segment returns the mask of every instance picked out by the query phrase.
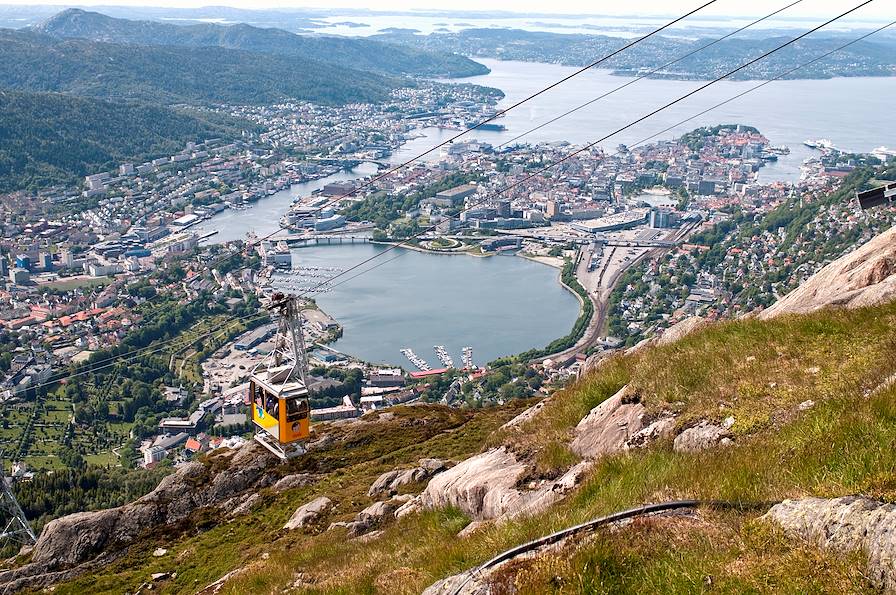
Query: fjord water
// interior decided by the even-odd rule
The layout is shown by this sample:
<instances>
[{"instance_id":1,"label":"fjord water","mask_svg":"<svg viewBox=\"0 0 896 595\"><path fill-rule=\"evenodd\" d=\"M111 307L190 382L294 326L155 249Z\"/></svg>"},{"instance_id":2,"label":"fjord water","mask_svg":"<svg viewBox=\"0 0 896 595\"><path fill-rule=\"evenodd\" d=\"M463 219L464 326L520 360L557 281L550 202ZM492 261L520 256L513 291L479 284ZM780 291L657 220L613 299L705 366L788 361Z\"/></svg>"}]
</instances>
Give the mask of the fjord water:
<instances>
[{"instance_id":1,"label":"fjord water","mask_svg":"<svg viewBox=\"0 0 896 595\"><path fill-rule=\"evenodd\" d=\"M578 315L579 305L575 297L558 284L558 269L513 256L474 257L463 255L438 255L400 249L402 256L315 298L322 309L336 318L344 327L344 336L333 346L337 349L373 362L398 364L412 368L399 350L408 346L435 368L442 367L433 350L433 345L445 345L457 366L461 364L461 349L468 345L474 348L474 361L480 365L499 357L546 345L569 331ZM383 246L366 244L301 248L293 251L293 265L347 268L385 250Z\"/></svg>"},{"instance_id":2,"label":"fjord water","mask_svg":"<svg viewBox=\"0 0 896 595\"><path fill-rule=\"evenodd\" d=\"M891 99L896 90L896 77L855 77L821 80L791 80L777 81L661 135L659 139L670 139L700 126L724 123L739 123L755 126L775 145L787 145L792 153L761 170L760 181L796 181L803 160L818 153L802 145L805 139L829 138L839 149L868 152L881 144L896 148L896 118L892 117ZM574 144L590 143L614 132L626 124L703 85L707 81L679 81L644 79L522 138L519 143L567 141ZM574 78L512 111L497 121L506 127L505 131L473 131L465 138L477 138L495 145L507 142L520 134L629 81L631 77L614 76L609 71L594 69ZM476 59L491 69L488 75L453 80L498 88L505 93L497 108L506 108L533 93L575 72L576 68L550 64ZM606 140L601 146L611 151L620 143L632 145L756 85L762 81L722 81ZM403 161L456 134L453 130L425 129L426 136L413 140L392 156L394 162ZM428 157L438 158L438 151Z\"/></svg>"},{"instance_id":3,"label":"fjord water","mask_svg":"<svg viewBox=\"0 0 896 595\"><path fill-rule=\"evenodd\" d=\"M557 270L521 259L506 257L484 259L405 252L402 257L318 297L320 305L346 327L344 336L335 347L368 360L408 365L398 350L409 346L434 366L439 366L431 345L444 343L458 364L462 346L471 345L478 363L543 345L568 332L577 316L578 302L557 283ZM866 151L880 145L896 146L896 119L889 117L896 78L854 78L778 81L661 136L668 139L702 125L741 123L758 127L774 145L789 145L791 154L762 169L761 181L797 180L801 161L817 153L801 145L806 138L828 138L843 149ZM578 144L592 141L702 84L696 81L643 80L531 135L520 142L565 141ZM508 128L502 132L477 131L468 135L497 145L630 79L595 69L510 113L499 121ZM244 238L249 230L261 235L277 230L279 218L295 197L309 194L330 181L350 179L373 173L375 167L366 163L355 170L289 188L239 211L226 211L201 226L221 232L211 240L217 242ZM493 71L488 75L458 80L500 88L506 95L498 107L504 107L573 72L573 68L546 64L481 60ZM758 83L754 81L723 82L603 143L609 151L620 143L634 143ZM346 268L383 249L369 244L301 248L293 252L297 264ZM408 142L391 157L396 163L410 158L458 132L433 128L423 130L425 136ZM438 150L428 157L439 158Z\"/></svg>"}]
</instances>

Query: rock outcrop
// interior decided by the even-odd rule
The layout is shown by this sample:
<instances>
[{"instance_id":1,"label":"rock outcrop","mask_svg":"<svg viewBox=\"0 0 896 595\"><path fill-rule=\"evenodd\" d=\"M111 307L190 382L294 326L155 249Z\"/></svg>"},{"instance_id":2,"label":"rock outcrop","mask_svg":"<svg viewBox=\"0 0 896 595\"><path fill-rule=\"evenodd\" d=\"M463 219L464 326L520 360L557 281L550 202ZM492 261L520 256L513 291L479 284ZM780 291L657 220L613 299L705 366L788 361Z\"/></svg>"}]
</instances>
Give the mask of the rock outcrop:
<instances>
[{"instance_id":1,"label":"rock outcrop","mask_svg":"<svg viewBox=\"0 0 896 595\"><path fill-rule=\"evenodd\" d=\"M675 417L670 414L666 414L652 422L630 436L623 445L624 450L644 448L657 440L670 437L673 433L675 426Z\"/></svg>"},{"instance_id":2,"label":"rock outcrop","mask_svg":"<svg viewBox=\"0 0 896 595\"><path fill-rule=\"evenodd\" d=\"M856 308L876 305L896 300L896 226L872 239L864 245L827 265L790 293L759 315L759 319L769 319L783 314L807 313L826 307Z\"/></svg>"},{"instance_id":3,"label":"rock outcrop","mask_svg":"<svg viewBox=\"0 0 896 595\"><path fill-rule=\"evenodd\" d=\"M575 437L570 445L573 452L584 458L591 459L620 451L631 436L643 429L646 410L640 403L628 401L630 389L626 386L591 410L578 424L575 429Z\"/></svg>"},{"instance_id":4,"label":"rock outcrop","mask_svg":"<svg viewBox=\"0 0 896 595\"><path fill-rule=\"evenodd\" d=\"M459 574L442 579L431 585L423 591L421 595L487 595L491 592L485 576L478 576L473 569Z\"/></svg>"},{"instance_id":5,"label":"rock outcrop","mask_svg":"<svg viewBox=\"0 0 896 595\"><path fill-rule=\"evenodd\" d=\"M433 478L419 498L408 503L409 507L418 505L425 508L457 507L476 521L507 518L540 512L563 497L577 485L591 464L584 462L573 467L557 480L539 482L530 489L520 489L517 485L520 478L528 469L527 463L518 459L516 455L506 448L502 447L489 450L464 461Z\"/></svg>"},{"instance_id":6,"label":"rock outcrop","mask_svg":"<svg viewBox=\"0 0 896 595\"><path fill-rule=\"evenodd\" d=\"M733 423L733 419L720 425L713 424L707 421L702 421L696 426L684 430L673 440L673 450L677 452L696 452L717 446L726 446L734 443L730 428Z\"/></svg>"},{"instance_id":7,"label":"rock outcrop","mask_svg":"<svg viewBox=\"0 0 896 595\"><path fill-rule=\"evenodd\" d=\"M150 530L157 530L186 520L198 509L218 507L250 489L266 487L271 481L266 467L274 462L274 457L259 445L251 441L238 450L221 450L210 463L191 462L178 468L176 472L164 478L155 490L133 502L117 508L91 512L82 512L52 520L44 527L34 548L31 563L0 575L0 586L15 584L19 587L44 584L41 574L47 576L54 571L70 568L98 558L110 552L120 552L130 543Z\"/></svg>"},{"instance_id":8,"label":"rock outcrop","mask_svg":"<svg viewBox=\"0 0 896 595\"><path fill-rule=\"evenodd\" d=\"M312 484L314 480L313 476L309 474L304 473L300 474L294 474L285 476L280 479L272 486L272 490L276 493L280 493L301 487L305 487Z\"/></svg>"},{"instance_id":9,"label":"rock outcrop","mask_svg":"<svg viewBox=\"0 0 896 595\"><path fill-rule=\"evenodd\" d=\"M333 503L329 498L321 496L303 505L296 510L284 526L284 529L290 530L303 528L318 521L333 507Z\"/></svg>"},{"instance_id":10,"label":"rock outcrop","mask_svg":"<svg viewBox=\"0 0 896 595\"><path fill-rule=\"evenodd\" d=\"M685 319L666 329L663 333L657 340L656 345L661 346L669 345L702 328L708 324L705 318L698 316L694 316Z\"/></svg>"},{"instance_id":11,"label":"rock outcrop","mask_svg":"<svg viewBox=\"0 0 896 595\"><path fill-rule=\"evenodd\" d=\"M457 507L473 518L479 520L498 518L518 503L521 492L515 487L517 480L528 467L506 448L496 448L467 459L449 470L434 477L429 483L421 496L422 505L427 508Z\"/></svg>"},{"instance_id":12,"label":"rock outcrop","mask_svg":"<svg viewBox=\"0 0 896 595\"><path fill-rule=\"evenodd\" d=\"M877 587L886 592L896 592L896 505L859 497L842 497L833 499L808 498L796 500L787 500L772 507L763 518L778 524L789 534L803 539L820 547L841 552L864 551L868 557L867 576Z\"/></svg>"},{"instance_id":13,"label":"rock outcrop","mask_svg":"<svg viewBox=\"0 0 896 595\"><path fill-rule=\"evenodd\" d=\"M651 337L643 340L627 350L626 353L631 354L635 354L641 352L650 347L669 345L698 330L709 324L705 318L698 316L694 316L685 319L675 324L664 330L662 334L657 337Z\"/></svg>"},{"instance_id":14,"label":"rock outcrop","mask_svg":"<svg viewBox=\"0 0 896 595\"><path fill-rule=\"evenodd\" d=\"M543 399L533 406L528 408L501 426L501 430L510 430L519 428L524 424L535 418L541 411L549 400Z\"/></svg>"},{"instance_id":15,"label":"rock outcrop","mask_svg":"<svg viewBox=\"0 0 896 595\"><path fill-rule=\"evenodd\" d=\"M419 460L419 466L408 469L397 469L382 474L371 486L367 492L370 497L390 496L396 494L401 487L429 479L446 468L447 464L439 459L428 458Z\"/></svg>"},{"instance_id":16,"label":"rock outcrop","mask_svg":"<svg viewBox=\"0 0 896 595\"><path fill-rule=\"evenodd\" d=\"M357 537L369 533L388 520L396 517L397 510L402 506L413 500L411 495L402 495L387 501L381 501L375 502L358 513L352 521L338 521L331 524L329 528L345 527L348 537Z\"/></svg>"},{"instance_id":17,"label":"rock outcrop","mask_svg":"<svg viewBox=\"0 0 896 595\"><path fill-rule=\"evenodd\" d=\"M147 529L163 527L184 520L199 508L211 507L265 481L265 468L274 459L265 449L253 443L249 443L243 448L218 455L217 465L228 459L226 468L216 474L202 462L191 462L179 468L175 473L164 478L155 490L132 503L116 508L94 512L79 513L52 520L43 530L34 550L33 561L50 569L76 564L98 555L112 547L118 547L132 541Z\"/></svg>"}]
</instances>

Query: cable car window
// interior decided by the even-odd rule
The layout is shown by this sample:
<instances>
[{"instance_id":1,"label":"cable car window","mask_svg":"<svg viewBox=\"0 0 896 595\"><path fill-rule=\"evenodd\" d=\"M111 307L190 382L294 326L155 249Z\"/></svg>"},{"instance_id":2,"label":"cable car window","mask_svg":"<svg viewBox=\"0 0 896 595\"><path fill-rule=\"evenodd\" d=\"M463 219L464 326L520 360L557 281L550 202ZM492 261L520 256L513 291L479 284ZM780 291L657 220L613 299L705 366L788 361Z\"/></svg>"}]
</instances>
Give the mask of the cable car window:
<instances>
[{"instance_id":1,"label":"cable car window","mask_svg":"<svg viewBox=\"0 0 896 595\"><path fill-rule=\"evenodd\" d=\"M308 403L303 399L290 399L286 401L287 409L287 421L293 421L307 417L308 413Z\"/></svg>"},{"instance_id":2,"label":"cable car window","mask_svg":"<svg viewBox=\"0 0 896 595\"><path fill-rule=\"evenodd\" d=\"M264 396L265 392L261 386L253 384L253 392L252 399L256 406L264 408Z\"/></svg>"}]
</instances>

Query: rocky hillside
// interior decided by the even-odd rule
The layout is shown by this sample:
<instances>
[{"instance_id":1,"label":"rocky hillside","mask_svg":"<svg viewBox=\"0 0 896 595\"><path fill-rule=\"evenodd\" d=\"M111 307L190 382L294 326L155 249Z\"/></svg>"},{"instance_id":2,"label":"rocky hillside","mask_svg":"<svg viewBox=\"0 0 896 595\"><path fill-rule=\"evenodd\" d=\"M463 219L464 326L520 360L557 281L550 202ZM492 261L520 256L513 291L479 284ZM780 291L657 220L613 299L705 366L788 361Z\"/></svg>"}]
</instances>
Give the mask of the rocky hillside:
<instances>
[{"instance_id":1,"label":"rocky hillside","mask_svg":"<svg viewBox=\"0 0 896 595\"><path fill-rule=\"evenodd\" d=\"M650 592L873 593L896 588L894 553L896 483L891 472L896 466L896 303L871 297L893 279L863 249L819 272L826 289L783 300L775 315L712 325L693 322L651 343L593 364L585 378L543 401L475 411L428 406L400 408L368 415L355 422L318 425L311 453L286 465L275 465L254 445L185 466L143 499L118 509L63 517L46 526L34 551L22 554L0 580L8 591L54 585L55 593L142 591L149 588L186 593L310 592L439 593ZM593 519L603 519L507 556L486 569L478 566L506 550ZM669 511L605 517L643 504L677 502ZM849 292L850 300L831 299Z\"/></svg>"},{"instance_id":2,"label":"rocky hillside","mask_svg":"<svg viewBox=\"0 0 896 595\"><path fill-rule=\"evenodd\" d=\"M858 308L886 303L896 299L896 228L892 228L873 239L858 249L834 261L771 307L760 314L760 318L767 319L786 313L806 313L829 307Z\"/></svg>"}]
</instances>

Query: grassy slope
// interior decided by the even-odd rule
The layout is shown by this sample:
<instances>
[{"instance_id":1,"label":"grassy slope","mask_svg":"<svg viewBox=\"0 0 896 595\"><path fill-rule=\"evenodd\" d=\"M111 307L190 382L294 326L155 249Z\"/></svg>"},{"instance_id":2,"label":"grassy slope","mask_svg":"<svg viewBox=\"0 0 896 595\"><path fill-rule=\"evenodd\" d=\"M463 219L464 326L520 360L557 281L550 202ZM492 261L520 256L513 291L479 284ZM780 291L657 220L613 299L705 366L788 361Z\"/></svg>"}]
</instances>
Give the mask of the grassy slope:
<instances>
[{"instance_id":1,"label":"grassy slope","mask_svg":"<svg viewBox=\"0 0 896 595\"><path fill-rule=\"evenodd\" d=\"M143 543L122 563L56 590L62 592L120 590L122 584L139 584L151 572L177 569L178 577L161 586L167 592L188 592L240 566L248 569L228 583L223 593L278 592L297 581L297 592L358 593L416 593L435 580L470 567L515 544L579 522L640 503L688 497L758 502L806 495L833 496L858 493L889 500L896 499L896 480L889 471L896 467L896 389L868 393L896 369L896 305L851 312L829 312L768 322L745 320L712 327L665 347L615 359L550 401L543 415L521 432L506 436L491 431L514 412L498 409L462 414L429 407L431 438L425 439L427 423L407 426L412 410L402 410L406 428L385 433L375 425L342 431L358 433L352 443L328 452L322 470L332 470L319 485L269 499L269 510L175 542L168 557L151 558L156 543ZM543 515L485 528L462 540L453 537L468 521L458 511L435 511L408 517L389 526L383 535L366 544L345 539L341 530L312 534L278 532L294 507L321 493L339 501L336 518L346 518L369 502L364 491L378 473L425 456L459 456L502 441L535 456L535 474L554 475L576 459L565 447L572 427L588 410L627 383L632 383L651 412L678 410L680 424L735 415L736 446L693 454L674 454L667 442L646 451L609 457L597 465L579 491ZM835 556L787 539L756 519L765 509L734 512L701 511L696 517L661 518L637 522L620 532L602 532L563 551L512 564L498 575L499 587L518 586L523 593L564 592L687 593L705 591L790 593L871 591L862 575L862 556ZM817 405L799 413L795 405L811 397Z\"/></svg>"}]
</instances>

